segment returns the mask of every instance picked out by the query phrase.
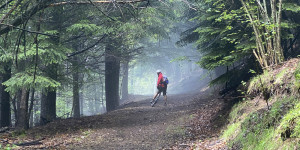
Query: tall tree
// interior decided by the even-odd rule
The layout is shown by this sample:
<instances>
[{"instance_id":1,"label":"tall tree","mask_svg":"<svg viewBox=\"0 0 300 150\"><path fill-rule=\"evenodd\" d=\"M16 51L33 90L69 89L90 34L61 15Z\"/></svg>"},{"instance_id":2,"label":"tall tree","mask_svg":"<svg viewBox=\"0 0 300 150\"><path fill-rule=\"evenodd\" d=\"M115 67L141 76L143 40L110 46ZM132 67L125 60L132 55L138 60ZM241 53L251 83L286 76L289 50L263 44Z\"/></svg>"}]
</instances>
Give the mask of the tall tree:
<instances>
[{"instance_id":1,"label":"tall tree","mask_svg":"<svg viewBox=\"0 0 300 150\"><path fill-rule=\"evenodd\" d=\"M49 122L54 120L56 117L56 96L57 98L56 92L56 88L54 87L47 87L49 88L45 88L42 92L41 105L40 124L45 124ZM57 74L58 65L56 64L52 64L48 66L47 67L47 76L53 80L55 81L57 80L58 72Z\"/></svg>"},{"instance_id":2,"label":"tall tree","mask_svg":"<svg viewBox=\"0 0 300 150\"><path fill-rule=\"evenodd\" d=\"M110 41L107 45L105 49L105 83L106 103L106 107L107 111L111 111L116 109L119 105L119 86L120 66L120 60L117 55L116 50L117 49L114 44L115 42Z\"/></svg>"},{"instance_id":3,"label":"tall tree","mask_svg":"<svg viewBox=\"0 0 300 150\"><path fill-rule=\"evenodd\" d=\"M122 82L122 88L121 93L122 91L122 100L124 101L128 99L128 76L129 66L129 62L127 61L125 61L122 66L123 73Z\"/></svg>"},{"instance_id":4,"label":"tall tree","mask_svg":"<svg viewBox=\"0 0 300 150\"><path fill-rule=\"evenodd\" d=\"M20 107L19 108L17 116L17 120L16 127L18 130L27 129L29 128L29 119L28 108L29 92L27 88L25 86L21 91Z\"/></svg>"},{"instance_id":5,"label":"tall tree","mask_svg":"<svg viewBox=\"0 0 300 150\"><path fill-rule=\"evenodd\" d=\"M11 75L11 63L5 63L7 64L3 64L4 68L3 73L0 73L0 78L1 76L2 80L0 83L0 91L1 89L0 98L0 127L10 126L11 121L10 108L10 96L9 92L5 91L6 87L7 86L1 84L3 83L10 79Z\"/></svg>"},{"instance_id":6,"label":"tall tree","mask_svg":"<svg viewBox=\"0 0 300 150\"><path fill-rule=\"evenodd\" d=\"M79 118L80 116L80 107L81 107L83 106L80 106L79 95L79 69L78 62L79 60L77 56L74 56L72 62L73 71L72 75L73 79L73 107L74 115L72 115L76 118Z\"/></svg>"}]
</instances>

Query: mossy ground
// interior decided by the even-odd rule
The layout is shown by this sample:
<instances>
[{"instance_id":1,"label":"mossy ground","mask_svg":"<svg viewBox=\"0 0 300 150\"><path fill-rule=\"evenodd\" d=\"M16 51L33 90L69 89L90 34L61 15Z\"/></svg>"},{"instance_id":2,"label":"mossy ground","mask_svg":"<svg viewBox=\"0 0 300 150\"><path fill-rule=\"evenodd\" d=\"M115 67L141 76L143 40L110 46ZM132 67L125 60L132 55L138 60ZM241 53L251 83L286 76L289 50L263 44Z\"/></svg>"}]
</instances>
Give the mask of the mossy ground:
<instances>
[{"instance_id":1,"label":"mossy ground","mask_svg":"<svg viewBox=\"0 0 300 150\"><path fill-rule=\"evenodd\" d=\"M229 124L223 132L221 138L225 139L229 148L234 149L259 150L296 149L300 149L300 95L299 90L300 68L299 59L293 59L282 65L282 67L266 72L259 76L255 77L251 80L249 85L248 94L256 95L253 98L240 102L233 107L228 119L229 119ZM268 100L271 109L266 108L266 101L261 93L263 91L262 87L265 87L270 94L270 98Z\"/></svg>"}]
</instances>

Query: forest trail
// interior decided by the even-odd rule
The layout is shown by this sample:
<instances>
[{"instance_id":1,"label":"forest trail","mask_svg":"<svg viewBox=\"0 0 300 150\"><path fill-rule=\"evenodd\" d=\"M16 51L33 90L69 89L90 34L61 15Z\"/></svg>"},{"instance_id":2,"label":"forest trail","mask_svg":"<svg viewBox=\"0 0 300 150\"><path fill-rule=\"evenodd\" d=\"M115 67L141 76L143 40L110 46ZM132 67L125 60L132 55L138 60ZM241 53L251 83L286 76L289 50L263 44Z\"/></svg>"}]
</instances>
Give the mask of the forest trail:
<instances>
[{"instance_id":1,"label":"forest trail","mask_svg":"<svg viewBox=\"0 0 300 150\"><path fill-rule=\"evenodd\" d=\"M179 95L170 95L168 98L168 105L164 106L162 96L154 107L150 107L150 102L151 98L125 104L117 110L97 116L83 117L79 119L64 119L55 121L44 126L36 127L27 131L25 135L12 138L12 135L7 135L3 134L1 138L6 139L12 143L23 143L27 141L33 141L41 139L41 144L23 147L17 147L17 149L40 149L44 148L55 149L76 149L80 150L85 149L190 149L192 141L190 139L211 137L217 134L218 130L214 130L220 126L216 125L212 126L211 121L221 108L223 104L220 100L207 97L201 94ZM216 140L216 143L207 145L225 145L221 142ZM195 128L206 128L204 132L196 131Z\"/></svg>"}]
</instances>

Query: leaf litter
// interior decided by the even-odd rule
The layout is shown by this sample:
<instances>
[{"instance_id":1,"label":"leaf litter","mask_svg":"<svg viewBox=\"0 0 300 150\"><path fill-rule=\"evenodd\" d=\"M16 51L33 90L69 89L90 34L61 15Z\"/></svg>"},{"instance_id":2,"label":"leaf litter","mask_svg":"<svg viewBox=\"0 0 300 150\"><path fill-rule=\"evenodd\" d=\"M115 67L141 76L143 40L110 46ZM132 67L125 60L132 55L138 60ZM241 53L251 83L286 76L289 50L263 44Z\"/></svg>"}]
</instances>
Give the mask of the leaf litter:
<instances>
[{"instance_id":1,"label":"leaf litter","mask_svg":"<svg viewBox=\"0 0 300 150\"><path fill-rule=\"evenodd\" d=\"M128 102L117 110L100 115L78 118L60 119L42 126L35 127L30 129L24 134L18 136L14 135L14 131L5 132L0 134L0 144L4 147L9 144L12 145L18 143L22 143L36 141L40 142L39 144L26 146L15 146L14 149L106 149L207 149L211 150L218 149L227 149L225 142L217 138L223 125L226 121L225 111L226 105L224 101L207 95L203 93L184 95L170 95L168 98L168 105L165 107L162 97L154 107L151 107L149 103L150 99L143 100L132 102Z\"/></svg>"}]
</instances>

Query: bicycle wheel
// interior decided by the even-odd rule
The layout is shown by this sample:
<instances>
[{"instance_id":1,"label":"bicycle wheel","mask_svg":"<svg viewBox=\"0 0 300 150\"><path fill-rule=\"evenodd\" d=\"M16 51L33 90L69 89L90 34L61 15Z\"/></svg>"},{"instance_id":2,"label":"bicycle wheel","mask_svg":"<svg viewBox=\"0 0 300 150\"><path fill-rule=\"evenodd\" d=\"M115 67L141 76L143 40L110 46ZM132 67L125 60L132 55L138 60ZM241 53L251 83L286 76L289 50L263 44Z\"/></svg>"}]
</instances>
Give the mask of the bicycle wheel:
<instances>
[{"instance_id":1,"label":"bicycle wheel","mask_svg":"<svg viewBox=\"0 0 300 150\"><path fill-rule=\"evenodd\" d=\"M161 94L159 94L154 101L154 102L151 103L151 107L153 107L157 102Z\"/></svg>"}]
</instances>

